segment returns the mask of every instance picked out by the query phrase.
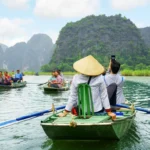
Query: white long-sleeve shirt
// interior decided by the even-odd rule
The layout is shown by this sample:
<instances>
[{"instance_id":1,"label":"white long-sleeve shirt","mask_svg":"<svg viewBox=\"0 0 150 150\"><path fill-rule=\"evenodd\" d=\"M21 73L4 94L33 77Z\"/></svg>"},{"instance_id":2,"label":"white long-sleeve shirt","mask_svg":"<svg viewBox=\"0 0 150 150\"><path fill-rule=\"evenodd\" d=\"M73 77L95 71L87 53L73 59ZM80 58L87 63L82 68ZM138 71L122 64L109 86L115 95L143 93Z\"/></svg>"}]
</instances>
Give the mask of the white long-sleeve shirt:
<instances>
[{"instance_id":1,"label":"white long-sleeve shirt","mask_svg":"<svg viewBox=\"0 0 150 150\"><path fill-rule=\"evenodd\" d=\"M119 104L124 103L125 102L125 98L123 92L123 87L125 78L119 74L107 74L104 76L104 80L107 87L111 84L114 83L118 84L117 85L117 90L116 97L117 95L116 103Z\"/></svg>"},{"instance_id":2,"label":"white long-sleeve shirt","mask_svg":"<svg viewBox=\"0 0 150 150\"><path fill-rule=\"evenodd\" d=\"M110 109L110 105L107 92L106 86L104 82L103 78L100 74L100 76L92 77L89 86L90 84L92 96L94 109L94 112L98 112L98 111L102 110L103 106L106 109ZM72 108L77 106L78 100L78 94L77 92L78 84L83 83L87 83L89 79L89 76L81 75L83 74L77 74L79 75L75 75L73 78L71 87L71 91L68 102L65 109L68 111L71 111Z\"/></svg>"}]
</instances>

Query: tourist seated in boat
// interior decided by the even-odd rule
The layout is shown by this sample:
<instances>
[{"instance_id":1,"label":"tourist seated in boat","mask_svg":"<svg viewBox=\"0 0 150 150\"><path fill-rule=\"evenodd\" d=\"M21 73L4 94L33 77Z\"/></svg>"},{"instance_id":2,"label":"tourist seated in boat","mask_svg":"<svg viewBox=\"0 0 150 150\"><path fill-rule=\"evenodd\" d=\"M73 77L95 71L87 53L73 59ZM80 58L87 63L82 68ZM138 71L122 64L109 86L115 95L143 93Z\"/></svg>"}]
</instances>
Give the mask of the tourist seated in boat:
<instances>
[{"instance_id":1,"label":"tourist seated in boat","mask_svg":"<svg viewBox=\"0 0 150 150\"><path fill-rule=\"evenodd\" d=\"M0 85L3 85L4 83L4 77L2 71L0 71Z\"/></svg>"},{"instance_id":2,"label":"tourist seated in boat","mask_svg":"<svg viewBox=\"0 0 150 150\"><path fill-rule=\"evenodd\" d=\"M9 75L7 71L5 71L4 74L4 85L11 85L12 81L13 82L10 75Z\"/></svg>"},{"instance_id":3,"label":"tourist seated in boat","mask_svg":"<svg viewBox=\"0 0 150 150\"><path fill-rule=\"evenodd\" d=\"M52 84L55 80L56 82L55 71L52 71L52 75L50 77L48 81L48 85L50 88L51 83Z\"/></svg>"},{"instance_id":4,"label":"tourist seated in boat","mask_svg":"<svg viewBox=\"0 0 150 150\"><path fill-rule=\"evenodd\" d=\"M59 69L57 69L57 70L59 74L62 78L64 81L64 76L61 70Z\"/></svg>"},{"instance_id":5,"label":"tourist seated in boat","mask_svg":"<svg viewBox=\"0 0 150 150\"><path fill-rule=\"evenodd\" d=\"M18 71L16 73L13 81L15 82L19 82L23 81L23 76L21 72L20 74L20 70L16 70Z\"/></svg>"},{"instance_id":6,"label":"tourist seated in boat","mask_svg":"<svg viewBox=\"0 0 150 150\"><path fill-rule=\"evenodd\" d=\"M56 88L61 88L63 84L63 80L61 76L59 74L58 70L56 70L54 71L54 75L56 79L57 80L51 81L52 82L48 85L51 87Z\"/></svg>"},{"instance_id":7,"label":"tourist seated in boat","mask_svg":"<svg viewBox=\"0 0 150 150\"><path fill-rule=\"evenodd\" d=\"M107 89L110 102L111 105L115 106L117 104L125 103L125 98L123 92L123 87L125 79L123 76L121 76L119 72L120 68L120 63L114 59L111 59L109 64L108 71L109 69L109 73L107 73L104 77L104 81L106 85Z\"/></svg>"},{"instance_id":8,"label":"tourist seated in boat","mask_svg":"<svg viewBox=\"0 0 150 150\"><path fill-rule=\"evenodd\" d=\"M108 115L112 117L113 120L114 118L115 120L116 116L115 114L111 112L111 109L109 101L106 87L103 79L101 74L104 72L104 68L93 56L89 55L89 56L83 58L74 63L73 67L79 74L75 75L73 78L71 86L71 89L68 101L64 111L62 112L64 113L60 113L59 116L62 117L66 116L68 113L72 111L72 108L77 106L78 100L78 85L82 83L89 83L87 84L91 87L91 91L94 108L94 112L95 114L99 113L103 113L104 111L108 113Z\"/></svg>"},{"instance_id":9,"label":"tourist seated in boat","mask_svg":"<svg viewBox=\"0 0 150 150\"><path fill-rule=\"evenodd\" d=\"M61 76L63 81L63 86L65 83L64 76L61 70L60 69L56 69L56 70L60 76Z\"/></svg>"}]
</instances>

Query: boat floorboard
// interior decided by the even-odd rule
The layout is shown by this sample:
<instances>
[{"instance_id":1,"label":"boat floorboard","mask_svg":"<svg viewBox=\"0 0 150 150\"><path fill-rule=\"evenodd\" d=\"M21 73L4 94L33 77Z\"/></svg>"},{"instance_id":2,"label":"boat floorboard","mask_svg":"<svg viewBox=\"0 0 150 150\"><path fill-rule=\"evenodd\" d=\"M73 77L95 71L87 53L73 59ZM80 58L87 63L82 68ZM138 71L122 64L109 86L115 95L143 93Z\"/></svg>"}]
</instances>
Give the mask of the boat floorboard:
<instances>
[{"instance_id":1,"label":"boat floorboard","mask_svg":"<svg viewBox=\"0 0 150 150\"><path fill-rule=\"evenodd\" d=\"M67 124L71 122L71 121L75 121L78 125L78 123L82 124L86 124L89 123L87 124L92 123L99 123L107 120L111 118L110 117L106 115L107 116L100 116L102 117L96 116L91 116L90 118L86 119L82 119L78 117L72 118L72 117L68 115L69 116L64 117L60 117L53 122L54 125L55 123L58 124Z\"/></svg>"}]
</instances>

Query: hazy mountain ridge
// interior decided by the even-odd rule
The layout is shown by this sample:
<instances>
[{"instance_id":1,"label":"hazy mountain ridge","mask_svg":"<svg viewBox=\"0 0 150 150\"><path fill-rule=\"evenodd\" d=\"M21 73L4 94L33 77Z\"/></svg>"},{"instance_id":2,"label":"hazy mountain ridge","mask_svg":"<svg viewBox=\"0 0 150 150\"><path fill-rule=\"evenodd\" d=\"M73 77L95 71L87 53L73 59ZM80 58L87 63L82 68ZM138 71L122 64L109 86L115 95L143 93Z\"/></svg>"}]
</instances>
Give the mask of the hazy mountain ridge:
<instances>
[{"instance_id":1,"label":"hazy mountain ridge","mask_svg":"<svg viewBox=\"0 0 150 150\"><path fill-rule=\"evenodd\" d=\"M5 50L9 47L5 45L0 43L0 46L3 51L4 53L5 51Z\"/></svg>"},{"instance_id":2,"label":"hazy mountain ridge","mask_svg":"<svg viewBox=\"0 0 150 150\"><path fill-rule=\"evenodd\" d=\"M31 38L27 43L23 42L17 43L15 45L8 48L2 53L2 49L0 46L0 54L1 54L3 55L3 59L1 59L0 65L1 68L4 68L4 63L7 70L13 70L20 69L24 71L25 70L39 71L41 66L48 63L51 58L53 54L54 49L54 45L52 42L52 40L48 35L44 34L36 34L31 37ZM1 55L0 57L1 58Z\"/></svg>"}]
</instances>

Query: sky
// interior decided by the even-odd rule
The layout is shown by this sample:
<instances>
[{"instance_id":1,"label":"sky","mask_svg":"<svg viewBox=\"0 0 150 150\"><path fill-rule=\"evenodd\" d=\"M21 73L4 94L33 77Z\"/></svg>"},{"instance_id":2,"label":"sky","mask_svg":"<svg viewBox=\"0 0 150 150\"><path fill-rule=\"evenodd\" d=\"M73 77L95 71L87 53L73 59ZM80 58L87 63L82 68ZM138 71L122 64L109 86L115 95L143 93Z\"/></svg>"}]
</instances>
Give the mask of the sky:
<instances>
[{"instance_id":1,"label":"sky","mask_svg":"<svg viewBox=\"0 0 150 150\"><path fill-rule=\"evenodd\" d=\"M80 19L89 15L99 15L104 14L108 16L119 14L122 14L122 16L125 16L133 22L134 22L136 26L140 28L150 26L150 0L0 0L0 43L4 44L8 46L12 46L18 42L27 42L31 38L33 34L44 33L48 35L52 38L53 43L55 43L59 35L61 28L65 26L69 22L74 22Z\"/></svg>"}]
</instances>

